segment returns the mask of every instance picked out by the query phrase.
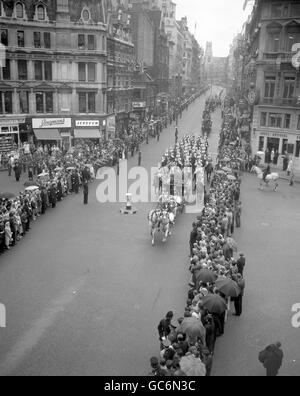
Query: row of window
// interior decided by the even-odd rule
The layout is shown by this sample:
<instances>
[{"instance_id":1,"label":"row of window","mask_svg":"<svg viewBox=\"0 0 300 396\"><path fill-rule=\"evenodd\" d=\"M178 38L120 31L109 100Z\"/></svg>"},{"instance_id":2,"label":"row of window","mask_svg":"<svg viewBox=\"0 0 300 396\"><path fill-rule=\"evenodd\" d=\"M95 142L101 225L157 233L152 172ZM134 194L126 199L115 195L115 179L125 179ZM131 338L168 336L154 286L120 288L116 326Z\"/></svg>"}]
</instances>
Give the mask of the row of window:
<instances>
[{"instance_id":1,"label":"row of window","mask_svg":"<svg viewBox=\"0 0 300 396\"><path fill-rule=\"evenodd\" d=\"M54 112L53 97L53 92L36 92L35 95L36 110L35 108L36 113L41 114L49 113L50 114ZM79 113L96 113L96 94L93 92L78 92ZM0 92L0 114L13 114L13 94L10 90L6 92ZM28 91L21 91L18 93L18 97L20 109L20 113L25 114L29 114L29 97L30 95Z\"/></svg>"},{"instance_id":2,"label":"row of window","mask_svg":"<svg viewBox=\"0 0 300 396\"><path fill-rule=\"evenodd\" d=\"M25 5L22 1L17 1L15 4L13 12L13 17L23 20L27 18ZM35 10L34 19L40 21L46 21L47 17L47 9L42 2L40 2L35 5ZM91 18L91 13L90 9L85 6L82 10L81 14L81 18L84 23L86 23L90 22ZM6 17L6 16L3 5L3 1L1 0L0 3L0 17Z\"/></svg>"},{"instance_id":3,"label":"row of window","mask_svg":"<svg viewBox=\"0 0 300 396\"><path fill-rule=\"evenodd\" d=\"M295 93L296 87L296 77L290 76L285 76L282 82L282 86L283 90L282 91L284 100L285 99L289 99L293 98ZM265 84L264 97L267 98L273 98L275 97L276 87L276 81L277 83L276 76L274 76L270 75L265 77Z\"/></svg>"},{"instance_id":4,"label":"row of window","mask_svg":"<svg viewBox=\"0 0 300 396\"><path fill-rule=\"evenodd\" d=\"M267 48L266 50L269 52L278 52L282 51L287 52L291 52L294 45L300 42L300 24L299 26L299 31L295 32L296 31L292 31L284 33L280 31L275 32L271 33L268 33Z\"/></svg>"},{"instance_id":5,"label":"row of window","mask_svg":"<svg viewBox=\"0 0 300 396\"><path fill-rule=\"evenodd\" d=\"M26 15L25 6L22 2L16 2L13 13L13 16L18 19L25 19ZM35 19L39 20L40 21L45 21L46 19L46 9L44 5L42 4L37 4L35 10ZM5 16L3 5L3 3L1 0L0 5L0 17Z\"/></svg>"},{"instance_id":6,"label":"row of window","mask_svg":"<svg viewBox=\"0 0 300 396\"><path fill-rule=\"evenodd\" d=\"M48 32L41 32L33 31L33 42L34 48L40 48L51 49L51 34ZM96 36L94 35L78 34L78 49L81 50L90 50L88 51L96 50ZM17 46L20 48L25 48L25 30L17 30L16 34L17 36ZM0 37L1 39L1 44L7 47L10 45L9 40L8 29L1 29ZM103 34L102 39L102 45L103 51L105 51L106 45L106 38Z\"/></svg>"},{"instance_id":7,"label":"row of window","mask_svg":"<svg viewBox=\"0 0 300 396\"><path fill-rule=\"evenodd\" d=\"M38 81L52 81L53 77L52 72L52 62L48 61L34 61L34 79ZM96 63L78 63L78 82L96 82ZM17 75L19 80L24 81L28 80L28 64L26 60L17 60L17 67L18 71ZM11 61L7 58L5 68L2 68L2 76L3 80L11 80ZM103 74L103 78L105 81L105 67L104 69ZM1 78L1 72L0 75Z\"/></svg>"},{"instance_id":8,"label":"row of window","mask_svg":"<svg viewBox=\"0 0 300 396\"><path fill-rule=\"evenodd\" d=\"M271 17L274 18L279 18L284 17L282 18L289 17L295 17L300 16L300 2L294 3L296 2L290 3L285 2L279 3L278 2L271 5Z\"/></svg>"},{"instance_id":9,"label":"row of window","mask_svg":"<svg viewBox=\"0 0 300 396\"><path fill-rule=\"evenodd\" d=\"M37 31L33 32L33 40L34 48L43 48L50 49L51 47L51 36L50 32L35 32ZM21 30L17 30L16 34L17 36L17 46L20 48L25 48L25 31ZM7 47L8 47L10 43L9 42L8 30L6 29L1 29L1 35L0 33L1 40L1 44Z\"/></svg>"},{"instance_id":10,"label":"row of window","mask_svg":"<svg viewBox=\"0 0 300 396\"><path fill-rule=\"evenodd\" d=\"M292 115L290 114L275 113L261 112L260 117L260 126L262 127L266 127L284 129L290 129L291 125ZM297 126L297 130L300 130L300 114L298 117Z\"/></svg>"}]
</instances>

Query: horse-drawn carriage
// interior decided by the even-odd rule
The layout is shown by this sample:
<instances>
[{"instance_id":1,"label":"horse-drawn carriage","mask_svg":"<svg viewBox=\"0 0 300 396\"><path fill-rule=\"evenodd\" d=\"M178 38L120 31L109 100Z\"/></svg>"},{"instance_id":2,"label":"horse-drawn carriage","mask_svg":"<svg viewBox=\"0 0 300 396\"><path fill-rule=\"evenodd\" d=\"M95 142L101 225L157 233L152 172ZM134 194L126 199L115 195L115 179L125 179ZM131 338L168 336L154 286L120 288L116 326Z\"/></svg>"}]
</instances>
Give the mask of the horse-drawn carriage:
<instances>
[{"instance_id":1,"label":"horse-drawn carriage","mask_svg":"<svg viewBox=\"0 0 300 396\"><path fill-rule=\"evenodd\" d=\"M184 203L181 197L177 196L173 196L165 194L162 194L158 200L157 207L150 211L148 218L150 227L150 231L152 240L153 247L155 243L155 236L157 232L162 232L164 235L163 240L164 244L167 240L167 239L171 234L170 228L175 225L175 221L177 217L178 213L183 213L184 209Z\"/></svg>"}]
</instances>

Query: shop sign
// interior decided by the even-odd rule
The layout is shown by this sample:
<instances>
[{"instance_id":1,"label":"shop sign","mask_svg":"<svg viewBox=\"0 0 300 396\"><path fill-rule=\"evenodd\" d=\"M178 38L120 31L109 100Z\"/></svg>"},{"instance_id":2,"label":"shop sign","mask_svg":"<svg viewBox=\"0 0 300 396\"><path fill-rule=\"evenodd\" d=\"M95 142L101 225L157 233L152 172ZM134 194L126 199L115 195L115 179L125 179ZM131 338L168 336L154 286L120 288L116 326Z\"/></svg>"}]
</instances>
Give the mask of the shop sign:
<instances>
[{"instance_id":1,"label":"shop sign","mask_svg":"<svg viewBox=\"0 0 300 396\"><path fill-rule=\"evenodd\" d=\"M100 121L98 120L76 120L75 125L76 123L76 127L99 127L100 125Z\"/></svg>"},{"instance_id":2,"label":"shop sign","mask_svg":"<svg viewBox=\"0 0 300 396\"><path fill-rule=\"evenodd\" d=\"M44 118L42 119L33 119L32 121L33 125L33 129L49 129L54 128L52 129L65 128L71 128L71 118Z\"/></svg>"},{"instance_id":3,"label":"shop sign","mask_svg":"<svg viewBox=\"0 0 300 396\"><path fill-rule=\"evenodd\" d=\"M21 118L17 119L0 119L0 126L3 127L14 126L18 126L20 124L24 124L25 122L25 118Z\"/></svg>"},{"instance_id":4,"label":"shop sign","mask_svg":"<svg viewBox=\"0 0 300 396\"><path fill-rule=\"evenodd\" d=\"M146 102L133 102L132 105L133 108L145 108L146 106Z\"/></svg>"}]
</instances>

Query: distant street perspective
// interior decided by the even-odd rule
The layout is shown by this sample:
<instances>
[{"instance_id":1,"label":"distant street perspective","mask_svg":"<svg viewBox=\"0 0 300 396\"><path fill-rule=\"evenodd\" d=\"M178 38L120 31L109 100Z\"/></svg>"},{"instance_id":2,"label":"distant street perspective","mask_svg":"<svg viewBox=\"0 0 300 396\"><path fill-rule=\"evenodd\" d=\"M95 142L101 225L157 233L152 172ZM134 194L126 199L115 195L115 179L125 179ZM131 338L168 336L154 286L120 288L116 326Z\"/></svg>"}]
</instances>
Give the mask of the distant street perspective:
<instances>
[{"instance_id":1,"label":"distant street perspective","mask_svg":"<svg viewBox=\"0 0 300 396\"><path fill-rule=\"evenodd\" d=\"M197 25L181 14L184 6L170 1L120 0L38 2L17 0L0 4L0 376L84 376L121 377L298 376L300 372L300 280L298 235L300 215L300 102L298 49L300 38L300 1L240 1L240 33L231 40L228 56L215 56L213 41L207 41L202 49ZM197 2L197 12L212 16L212 12ZM222 0L211 0L217 6Z\"/></svg>"}]
</instances>

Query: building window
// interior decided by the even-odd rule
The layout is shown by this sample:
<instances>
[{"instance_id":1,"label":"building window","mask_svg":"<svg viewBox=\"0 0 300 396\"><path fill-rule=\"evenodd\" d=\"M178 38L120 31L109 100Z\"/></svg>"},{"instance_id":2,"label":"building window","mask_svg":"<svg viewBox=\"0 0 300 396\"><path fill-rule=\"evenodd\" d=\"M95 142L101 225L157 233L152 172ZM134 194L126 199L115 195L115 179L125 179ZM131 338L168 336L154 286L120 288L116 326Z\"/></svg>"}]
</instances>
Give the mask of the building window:
<instances>
[{"instance_id":1,"label":"building window","mask_svg":"<svg viewBox=\"0 0 300 396\"><path fill-rule=\"evenodd\" d=\"M46 81L52 81L52 62L49 62L35 61L35 79L39 81L45 80Z\"/></svg>"},{"instance_id":2,"label":"building window","mask_svg":"<svg viewBox=\"0 0 300 396\"><path fill-rule=\"evenodd\" d=\"M300 3L292 3L291 6L291 16L296 17L298 16L299 18L300 14Z\"/></svg>"},{"instance_id":3,"label":"building window","mask_svg":"<svg viewBox=\"0 0 300 396\"><path fill-rule=\"evenodd\" d=\"M8 30L4 29L1 29L1 44L7 47L8 45Z\"/></svg>"},{"instance_id":4,"label":"building window","mask_svg":"<svg viewBox=\"0 0 300 396\"><path fill-rule=\"evenodd\" d=\"M267 76L269 77L265 77L265 98L274 98L275 92L276 81L276 77L274 76Z\"/></svg>"},{"instance_id":5,"label":"building window","mask_svg":"<svg viewBox=\"0 0 300 396\"><path fill-rule=\"evenodd\" d=\"M88 35L88 50L95 50L95 36L93 35Z\"/></svg>"},{"instance_id":6,"label":"building window","mask_svg":"<svg viewBox=\"0 0 300 396\"><path fill-rule=\"evenodd\" d=\"M285 76L284 81L283 98L288 99L293 98L295 90L295 84L296 80L295 77L286 77Z\"/></svg>"},{"instance_id":7,"label":"building window","mask_svg":"<svg viewBox=\"0 0 300 396\"><path fill-rule=\"evenodd\" d=\"M277 33L273 34L269 34L268 39L268 48L270 52L279 52L280 46L280 33Z\"/></svg>"},{"instance_id":8,"label":"building window","mask_svg":"<svg viewBox=\"0 0 300 396\"><path fill-rule=\"evenodd\" d=\"M285 114L284 121L284 128L286 129L290 129L291 123L291 114Z\"/></svg>"},{"instance_id":9,"label":"building window","mask_svg":"<svg viewBox=\"0 0 300 396\"><path fill-rule=\"evenodd\" d=\"M53 113L53 93L51 92L47 92L45 93L41 92L37 92L36 95L36 112L39 113Z\"/></svg>"},{"instance_id":10,"label":"building window","mask_svg":"<svg viewBox=\"0 0 300 396\"><path fill-rule=\"evenodd\" d=\"M80 93L79 94L79 112L82 113L95 113L96 111L96 103L95 98L96 100L96 95L94 92L84 93L86 92L82 92Z\"/></svg>"},{"instance_id":11,"label":"building window","mask_svg":"<svg viewBox=\"0 0 300 396\"><path fill-rule=\"evenodd\" d=\"M295 155L298 159L300 156L300 141L297 141L296 144L296 150Z\"/></svg>"},{"instance_id":12,"label":"building window","mask_svg":"<svg viewBox=\"0 0 300 396\"><path fill-rule=\"evenodd\" d=\"M261 115L260 126L262 127L266 127L267 125L267 114L266 112L262 112Z\"/></svg>"},{"instance_id":13,"label":"building window","mask_svg":"<svg viewBox=\"0 0 300 396\"><path fill-rule=\"evenodd\" d=\"M36 95L36 112L39 113L44 113L44 97L43 93L39 92L37 92Z\"/></svg>"},{"instance_id":14,"label":"building window","mask_svg":"<svg viewBox=\"0 0 300 396\"><path fill-rule=\"evenodd\" d=\"M12 92L1 92L0 90L0 113L3 114L12 114L13 110L12 97Z\"/></svg>"},{"instance_id":15,"label":"building window","mask_svg":"<svg viewBox=\"0 0 300 396\"><path fill-rule=\"evenodd\" d=\"M86 103L86 94L84 93L79 93L79 112L82 113L86 113L87 108Z\"/></svg>"},{"instance_id":16,"label":"building window","mask_svg":"<svg viewBox=\"0 0 300 396\"><path fill-rule=\"evenodd\" d=\"M269 118L269 124L268 126L272 128L281 128L282 126L282 114L270 113Z\"/></svg>"},{"instance_id":17,"label":"building window","mask_svg":"<svg viewBox=\"0 0 300 396\"><path fill-rule=\"evenodd\" d=\"M89 64L83 63L79 63L78 66L78 77L80 82L95 82L96 80L96 64L94 63L87 63Z\"/></svg>"},{"instance_id":18,"label":"building window","mask_svg":"<svg viewBox=\"0 0 300 396\"><path fill-rule=\"evenodd\" d=\"M24 5L22 3L18 2L15 7L15 12L16 18L20 19L24 19Z\"/></svg>"},{"instance_id":19,"label":"building window","mask_svg":"<svg viewBox=\"0 0 300 396\"><path fill-rule=\"evenodd\" d=\"M300 115L298 115L297 129L298 130L300 130Z\"/></svg>"},{"instance_id":20,"label":"building window","mask_svg":"<svg viewBox=\"0 0 300 396\"><path fill-rule=\"evenodd\" d=\"M91 82L95 82L96 80L96 68L94 63L88 63L88 81Z\"/></svg>"},{"instance_id":21,"label":"building window","mask_svg":"<svg viewBox=\"0 0 300 396\"><path fill-rule=\"evenodd\" d=\"M43 79L43 62L41 61L35 61L35 80L40 81L44 80Z\"/></svg>"},{"instance_id":22,"label":"building window","mask_svg":"<svg viewBox=\"0 0 300 396\"><path fill-rule=\"evenodd\" d=\"M9 80L11 79L11 75L10 60L8 59L6 59L6 63L4 68L2 70L2 76L3 80Z\"/></svg>"},{"instance_id":23,"label":"building window","mask_svg":"<svg viewBox=\"0 0 300 396\"><path fill-rule=\"evenodd\" d=\"M85 82L86 80L86 64L84 63L79 63L78 66L78 80L81 82Z\"/></svg>"},{"instance_id":24,"label":"building window","mask_svg":"<svg viewBox=\"0 0 300 396\"><path fill-rule=\"evenodd\" d=\"M17 31L17 39L18 47L25 47L25 36L24 31Z\"/></svg>"},{"instance_id":25,"label":"building window","mask_svg":"<svg viewBox=\"0 0 300 396\"><path fill-rule=\"evenodd\" d=\"M44 44L45 48L50 49L51 47L51 36L49 32L45 32L44 35Z\"/></svg>"},{"instance_id":26,"label":"building window","mask_svg":"<svg viewBox=\"0 0 300 396\"><path fill-rule=\"evenodd\" d=\"M41 32L34 32L34 47L37 48L41 48Z\"/></svg>"},{"instance_id":27,"label":"building window","mask_svg":"<svg viewBox=\"0 0 300 396\"><path fill-rule=\"evenodd\" d=\"M29 92L27 91L21 91L19 94L19 96L20 110L22 114L29 114Z\"/></svg>"},{"instance_id":28,"label":"building window","mask_svg":"<svg viewBox=\"0 0 300 396\"><path fill-rule=\"evenodd\" d=\"M46 81L52 81L52 62L45 62L44 65L44 76Z\"/></svg>"},{"instance_id":29,"label":"building window","mask_svg":"<svg viewBox=\"0 0 300 396\"><path fill-rule=\"evenodd\" d=\"M26 80L28 79L27 70L27 61L25 60L18 60L18 79L21 80Z\"/></svg>"},{"instance_id":30,"label":"building window","mask_svg":"<svg viewBox=\"0 0 300 396\"><path fill-rule=\"evenodd\" d=\"M43 5L39 5L37 8L37 19L41 21L44 21L46 17L45 7Z\"/></svg>"},{"instance_id":31,"label":"building window","mask_svg":"<svg viewBox=\"0 0 300 396\"><path fill-rule=\"evenodd\" d=\"M85 49L85 35L83 34L79 34L78 37L78 49L83 50Z\"/></svg>"}]
</instances>

